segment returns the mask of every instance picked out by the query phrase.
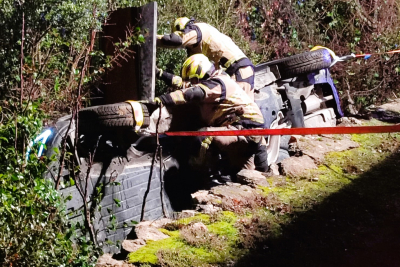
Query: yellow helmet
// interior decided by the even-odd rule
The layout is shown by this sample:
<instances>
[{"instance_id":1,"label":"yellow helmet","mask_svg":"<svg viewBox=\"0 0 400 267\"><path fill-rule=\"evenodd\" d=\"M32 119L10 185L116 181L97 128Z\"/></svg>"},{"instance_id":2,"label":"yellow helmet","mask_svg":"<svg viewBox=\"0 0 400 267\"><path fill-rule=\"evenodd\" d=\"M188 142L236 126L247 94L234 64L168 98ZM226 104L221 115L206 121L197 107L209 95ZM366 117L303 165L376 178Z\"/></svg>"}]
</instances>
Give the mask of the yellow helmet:
<instances>
[{"instance_id":1,"label":"yellow helmet","mask_svg":"<svg viewBox=\"0 0 400 267\"><path fill-rule=\"evenodd\" d=\"M182 31L190 20L189 18L185 17L180 17L182 18L177 18L172 26L172 32L178 31Z\"/></svg>"},{"instance_id":2,"label":"yellow helmet","mask_svg":"<svg viewBox=\"0 0 400 267\"><path fill-rule=\"evenodd\" d=\"M198 78L199 80L204 78L206 74L211 75L215 68L214 66L204 54L195 54L186 59L187 60L183 63L182 72L182 79L184 80L188 80L194 78Z\"/></svg>"}]
</instances>

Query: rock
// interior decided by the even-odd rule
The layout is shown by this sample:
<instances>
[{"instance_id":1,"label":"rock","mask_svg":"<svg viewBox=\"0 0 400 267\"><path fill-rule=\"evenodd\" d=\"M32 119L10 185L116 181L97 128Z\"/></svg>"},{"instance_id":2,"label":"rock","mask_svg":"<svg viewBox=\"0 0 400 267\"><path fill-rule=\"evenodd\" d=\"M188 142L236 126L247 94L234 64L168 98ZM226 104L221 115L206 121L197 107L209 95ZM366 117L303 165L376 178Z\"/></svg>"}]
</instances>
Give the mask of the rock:
<instances>
[{"instance_id":1,"label":"rock","mask_svg":"<svg viewBox=\"0 0 400 267\"><path fill-rule=\"evenodd\" d=\"M96 267L135 267L135 265L131 264L128 263L124 261L120 261L113 259L111 254L102 254L104 255L100 256L95 266Z\"/></svg>"},{"instance_id":2,"label":"rock","mask_svg":"<svg viewBox=\"0 0 400 267\"><path fill-rule=\"evenodd\" d=\"M214 214L222 210L220 207L215 207L215 206L211 204L206 204L208 205L197 205L197 210L203 213L208 214Z\"/></svg>"},{"instance_id":3,"label":"rock","mask_svg":"<svg viewBox=\"0 0 400 267\"><path fill-rule=\"evenodd\" d=\"M331 151L335 151L338 152L347 150L359 147L359 144L351 140L347 139L342 139L344 140L335 140L329 144L333 146L333 150L332 148ZM330 152L329 150L328 152Z\"/></svg>"},{"instance_id":4,"label":"rock","mask_svg":"<svg viewBox=\"0 0 400 267\"><path fill-rule=\"evenodd\" d=\"M219 196L220 200L217 204L217 202L212 205L197 205L197 210L202 211L208 214L212 214L221 210L240 211L244 208L251 208L260 205L263 201L260 193L262 190L255 188L253 188L247 185L242 185L238 183L227 183L227 185L214 187L210 190L210 195Z\"/></svg>"},{"instance_id":5,"label":"rock","mask_svg":"<svg viewBox=\"0 0 400 267\"><path fill-rule=\"evenodd\" d=\"M400 99L396 99L391 102L381 105L380 108L394 112L396 112L400 113Z\"/></svg>"},{"instance_id":6,"label":"rock","mask_svg":"<svg viewBox=\"0 0 400 267\"><path fill-rule=\"evenodd\" d=\"M133 252L137 250L141 247L145 245L147 245L146 244L145 240L141 239L136 239L134 240L124 240L122 243L122 248L126 251L130 253L131 252Z\"/></svg>"},{"instance_id":7,"label":"rock","mask_svg":"<svg viewBox=\"0 0 400 267\"><path fill-rule=\"evenodd\" d=\"M359 147L359 144L351 140L349 135L333 135L335 136L327 135L312 135L306 136L297 137L297 143L298 147L302 152L304 154L309 156L318 162L322 162L324 158L326 153L334 151L343 151L354 148Z\"/></svg>"},{"instance_id":8,"label":"rock","mask_svg":"<svg viewBox=\"0 0 400 267\"><path fill-rule=\"evenodd\" d=\"M158 240L164 239L169 237L170 236L166 235L157 229L158 228L163 226L169 222L172 222L169 219L162 222L152 221L148 221L140 222L135 228L135 232L138 239L143 239L144 241L151 240L157 241Z\"/></svg>"},{"instance_id":9,"label":"rock","mask_svg":"<svg viewBox=\"0 0 400 267\"><path fill-rule=\"evenodd\" d=\"M291 157L286 159L281 162L282 170L284 174L290 176L295 177L300 176L310 169L316 169L317 167L313 159L306 155L305 156L297 157Z\"/></svg>"},{"instance_id":10,"label":"rock","mask_svg":"<svg viewBox=\"0 0 400 267\"><path fill-rule=\"evenodd\" d=\"M220 202L220 197L214 196L216 195L209 194L209 191L203 190L201 190L191 194L194 204L200 204L204 205L208 204L212 204L216 202Z\"/></svg>"},{"instance_id":11,"label":"rock","mask_svg":"<svg viewBox=\"0 0 400 267\"><path fill-rule=\"evenodd\" d=\"M160 228L167 224L171 222L172 220L168 218L163 218L159 219L151 221L144 221L139 224L148 225L156 228Z\"/></svg>"},{"instance_id":12,"label":"rock","mask_svg":"<svg viewBox=\"0 0 400 267\"><path fill-rule=\"evenodd\" d=\"M237 181L242 184L249 185L253 187L256 187L257 185L264 186L269 186L269 184L265 177L261 172L254 170L250 170L242 169L237 175Z\"/></svg>"},{"instance_id":13,"label":"rock","mask_svg":"<svg viewBox=\"0 0 400 267\"><path fill-rule=\"evenodd\" d=\"M339 119L338 120L338 125L336 126L347 126L362 125L362 122L359 120L353 117L343 117Z\"/></svg>"},{"instance_id":14,"label":"rock","mask_svg":"<svg viewBox=\"0 0 400 267\"><path fill-rule=\"evenodd\" d=\"M212 194L221 198L229 198L233 199L238 198L248 198L252 196L257 192L254 191L256 190L251 187L246 185L242 185L237 183L231 183L230 185L222 186L215 187L210 190L211 194Z\"/></svg>"},{"instance_id":15,"label":"rock","mask_svg":"<svg viewBox=\"0 0 400 267\"><path fill-rule=\"evenodd\" d=\"M195 204L207 203L209 196L208 197L209 192L206 190L200 190L196 192L192 194L191 193L192 200L193 200Z\"/></svg>"},{"instance_id":16,"label":"rock","mask_svg":"<svg viewBox=\"0 0 400 267\"><path fill-rule=\"evenodd\" d=\"M194 216L198 214L198 212L194 210L183 210L179 213L178 217L179 219L184 218L194 217Z\"/></svg>"},{"instance_id":17,"label":"rock","mask_svg":"<svg viewBox=\"0 0 400 267\"><path fill-rule=\"evenodd\" d=\"M197 222L193 224L188 226L189 228L190 229L194 231L195 232L199 231L202 232L208 232L208 229L205 224L201 222Z\"/></svg>"}]
</instances>

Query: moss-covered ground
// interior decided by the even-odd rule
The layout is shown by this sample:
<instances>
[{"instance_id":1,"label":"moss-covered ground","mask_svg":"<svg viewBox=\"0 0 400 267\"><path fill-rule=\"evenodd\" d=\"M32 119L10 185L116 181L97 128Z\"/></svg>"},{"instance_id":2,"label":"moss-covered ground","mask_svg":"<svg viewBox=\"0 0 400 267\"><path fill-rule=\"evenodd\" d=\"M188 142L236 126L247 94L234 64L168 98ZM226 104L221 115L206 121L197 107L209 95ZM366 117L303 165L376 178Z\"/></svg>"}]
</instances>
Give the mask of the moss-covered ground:
<instances>
[{"instance_id":1,"label":"moss-covered ground","mask_svg":"<svg viewBox=\"0 0 400 267\"><path fill-rule=\"evenodd\" d=\"M269 178L271 187L260 188L264 198L258 207L244 211L224 212L216 216L201 215L175 222L172 226L162 231L171 237L160 241L150 242L144 247L129 255L129 261L139 266L259 266L400 266L400 134L365 134L363 135L352 135L352 139L360 144L359 148L328 154L318 168L301 177L281 177L279 181L273 177ZM185 230L185 226L194 222L202 222L208 227L208 234L192 236Z\"/></svg>"}]
</instances>

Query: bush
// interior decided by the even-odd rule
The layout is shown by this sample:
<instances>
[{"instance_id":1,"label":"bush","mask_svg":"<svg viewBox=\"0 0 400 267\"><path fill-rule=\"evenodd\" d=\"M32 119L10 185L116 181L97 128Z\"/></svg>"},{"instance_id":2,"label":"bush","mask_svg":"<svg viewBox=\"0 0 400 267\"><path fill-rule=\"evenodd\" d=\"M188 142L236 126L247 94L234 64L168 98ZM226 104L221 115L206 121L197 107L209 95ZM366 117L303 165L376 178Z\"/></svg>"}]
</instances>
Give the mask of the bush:
<instances>
[{"instance_id":1,"label":"bush","mask_svg":"<svg viewBox=\"0 0 400 267\"><path fill-rule=\"evenodd\" d=\"M93 266L100 251L86 236L86 228L75 226L68 222L65 210L65 201L56 190L53 181L44 179L43 175L50 161L57 159L36 158L32 151L30 161L26 160L27 149L31 140L38 134L41 128L62 113L73 113L88 100L90 87L99 82L99 76L117 60L113 57L105 58L101 51L96 50L96 34L105 22L112 7L118 5L119 1L96 0L36 1L17 1L5 0L0 2L0 33L2 40L0 44L0 59L3 63L0 68L0 215L0 266ZM128 40L128 46L137 39ZM123 53L125 48L121 48L119 53Z\"/></svg>"},{"instance_id":2,"label":"bush","mask_svg":"<svg viewBox=\"0 0 400 267\"><path fill-rule=\"evenodd\" d=\"M35 153L31 153L31 159L25 164L25 155L20 153L15 147L16 126L10 123L0 126L0 215L0 266L63 266L72 265L83 266L93 264L99 252L83 238L77 239L76 232L69 224L66 215L64 201L55 189L53 181L44 179L43 175L51 159L42 158L38 161L35 157ZM32 112L31 116L20 116L16 117L17 129L26 133L33 133L41 127L41 118Z\"/></svg>"},{"instance_id":3,"label":"bush","mask_svg":"<svg viewBox=\"0 0 400 267\"><path fill-rule=\"evenodd\" d=\"M397 55L391 56L383 52L397 49L400 24L398 13L400 2L395 0L389 1L379 0L371 2L363 1L345 1L341 0L329 1L302 0L294 1L270 1L253 0L241 2L238 8L238 12L242 18L241 23L244 34L251 40L256 41L257 50L262 53L261 61L275 59L307 51L315 45L325 46L333 50L339 56L348 55L352 53L358 54L369 53L382 53L374 56L368 60L360 59L337 64L331 69L346 108L347 101L354 102L358 110L359 110L373 103L382 103L393 97L397 97L400 92L398 73L400 69Z\"/></svg>"}]
</instances>

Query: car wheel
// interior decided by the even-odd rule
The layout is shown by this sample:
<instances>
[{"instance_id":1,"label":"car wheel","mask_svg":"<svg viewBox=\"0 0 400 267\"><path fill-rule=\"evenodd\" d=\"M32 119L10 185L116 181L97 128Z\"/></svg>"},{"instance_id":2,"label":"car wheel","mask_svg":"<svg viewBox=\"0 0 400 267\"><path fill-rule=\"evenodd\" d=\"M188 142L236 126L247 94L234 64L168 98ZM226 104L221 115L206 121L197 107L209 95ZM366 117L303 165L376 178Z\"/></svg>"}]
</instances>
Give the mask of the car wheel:
<instances>
[{"instance_id":1,"label":"car wheel","mask_svg":"<svg viewBox=\"0 0 400 267\"><path fill-rule=\"evenodd\" d=\"M96 130L108 130L117 128L121 129L132 129L136 124L135 117L133 113L131 104L127 103L118 103L114 104L104 105L86 108L79 111L79 129L84 132ZM149 112L147 106L142 103L140 103L143 113L143 127L147 127L149 124Z\"/></svg>"},{"instance_id":2,"label":"car wheel","mask_svg":"<svg viewBox=\"0 0 400 267\"><path fill-rule=\"evenodd\" d=\"M273 61L268 63L269 66L273 65L277 66L282 79L294 77L299 75L314 72L323 69L328 68L331 64L332 61L331 56L326 49L321 49L317 50L303 53L285 58Z\"/></svg>"}]
</instances>

